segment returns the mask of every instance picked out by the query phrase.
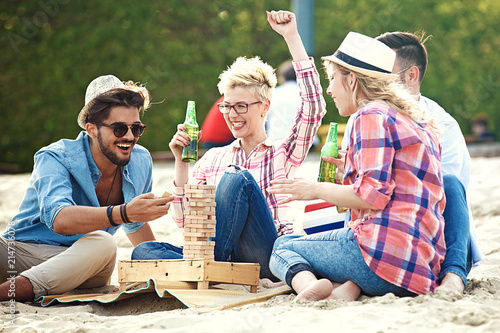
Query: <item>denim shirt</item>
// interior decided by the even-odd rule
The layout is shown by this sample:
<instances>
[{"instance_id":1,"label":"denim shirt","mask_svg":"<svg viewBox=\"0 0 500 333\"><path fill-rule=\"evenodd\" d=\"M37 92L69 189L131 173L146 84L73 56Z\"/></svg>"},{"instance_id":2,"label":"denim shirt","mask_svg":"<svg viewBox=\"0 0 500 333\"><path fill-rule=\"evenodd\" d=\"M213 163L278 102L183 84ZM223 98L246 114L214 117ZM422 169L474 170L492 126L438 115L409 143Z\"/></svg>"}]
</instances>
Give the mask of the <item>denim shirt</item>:
<instances>
[{"instance_id":1,"label":"denim shirt","mask_svg":"<svg viewBox=\"0 0 500 333\"><path fill-rule=\"evenodd\" d=\"M8 231L10 236L15 232L15 241L54 245L70 246L85 234L64 235L55 233L53 229L53 221L62 208L74 205L100 207L95 188L102 174L93 160L89 144L89 137L83 130L75 140L63 139L39 150L35 155L34 168L18 214L13 218L14 224ZM128 202L140 194L150 192L152 188L152 160L148 150L136 144L132 151L130 162L122 168L122 190L125 202ZM101 229L113 235L122 226L126 233L132 233L141 228L144 223L139 222ZM8 237L6 232L2 237Z\"/></svg>"}]
</instances>

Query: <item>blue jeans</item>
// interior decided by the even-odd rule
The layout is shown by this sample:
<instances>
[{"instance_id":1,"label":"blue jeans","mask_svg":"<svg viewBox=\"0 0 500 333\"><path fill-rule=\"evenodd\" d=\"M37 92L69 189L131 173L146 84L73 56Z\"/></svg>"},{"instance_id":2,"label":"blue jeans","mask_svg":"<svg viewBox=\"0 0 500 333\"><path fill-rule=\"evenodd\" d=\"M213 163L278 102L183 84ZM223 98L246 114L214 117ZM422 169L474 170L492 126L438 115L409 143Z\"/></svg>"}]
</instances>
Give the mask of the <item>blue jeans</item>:
<instances>
[{"instance_id":1,"label":"blue jeans","mask_svg":"<svg viewBox=\"0 0 500 333\"><path fill-rule=\"evenodd\" d=\"M292 235L280 237L275 243L270 262L271 272L291 286L291 281L298 272L305 270L309 270L317 276L341 283L350 280L354 282L368 295L382 295L390 293L400 296L411 296L415 295L405 289L392 284L377 276L366 264L352 231L348 228L343 228L305 236Z\"/></svg>"},{"instance_id":2,"label":"blue jeans","mask_svg":"<svg viewBox=\"0 0 500 333\"><path fill-rule=\"evenodd\" d=\"M443 178L446 201L446 206L443 215L445 223L444 232L446 247L446 253L444 261L441 265L440 278L442 279L447 272L455 273L461 278L465 287L467 284L467 276L471 268L471 254L469 216L468 211L465 188L456 176L446 174Z\"/></svg>"},{"instance_id":3,"label":"blue jeans","mask_svg":"<svg viewBox=\"0 0 500 333\"><path fill-rule=\"evenodd\" d=\"M269 262L274 242L278 237L273 218L266 200L254 178L247 170L242 170L236 166L230 166L221 179L216 191L216 231L214 256L216 261L225 261L259 263L261 268L260 277L277 281L277 278L273 276L269 269ZM132 260L159 259L182 259L182 248L159 242L144 242L135 247L132 253Z\"/></svg>"}]
</instances>

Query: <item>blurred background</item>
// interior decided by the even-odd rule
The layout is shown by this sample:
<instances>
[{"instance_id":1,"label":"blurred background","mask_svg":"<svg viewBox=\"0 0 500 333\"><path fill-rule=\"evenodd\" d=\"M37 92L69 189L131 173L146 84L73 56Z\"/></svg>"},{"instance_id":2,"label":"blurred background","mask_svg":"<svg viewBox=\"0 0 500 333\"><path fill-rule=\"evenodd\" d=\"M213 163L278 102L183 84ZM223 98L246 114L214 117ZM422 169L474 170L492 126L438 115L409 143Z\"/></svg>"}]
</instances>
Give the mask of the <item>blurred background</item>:
<instances>
[{"instance_id":1,"label":"blurred background","mask_svg":"<svg viewBox=\"0 0 500 333\"><path fill-rule=\"evenodd\" d=\"M324 91L328 83L319 57L334 53L348 31L355 31L374 37L387 31L424 31L434 37L426 42L429 58L428 70L421 89L423 94L439 103L458 121L464 134L471 134L471 121L479 115L489 118L488 130L499 136L500 128L500 80L499 76L500 26L500 2L492 0L420 0L253 0L167 0L133 1L109 0L2 0L0 6L0 169L6 172L28 172L32 170L34 152L60 138L75 138L80 130L76 122L77 115L83 106L86 87L96 76L112 73L121 79L145 83L152 94L155 105L144 114L143 121L149 127L139 142L153 152L168 151L168 143L176 130L176 124L184 122L187 100L195 100L199 126L219 94L217 86L219 74L239 56L259 56L275 68L290 56L285 41L267 25L265 10L293 10L308 3L305 8L311 8L311 17L305 9L297 13L298 19L307 21L308 30L300 30L320 72ZM332 121L345 122L338 114L333 102L325 93L328 112L322 124Z\"/></svg>"}]
</instances>

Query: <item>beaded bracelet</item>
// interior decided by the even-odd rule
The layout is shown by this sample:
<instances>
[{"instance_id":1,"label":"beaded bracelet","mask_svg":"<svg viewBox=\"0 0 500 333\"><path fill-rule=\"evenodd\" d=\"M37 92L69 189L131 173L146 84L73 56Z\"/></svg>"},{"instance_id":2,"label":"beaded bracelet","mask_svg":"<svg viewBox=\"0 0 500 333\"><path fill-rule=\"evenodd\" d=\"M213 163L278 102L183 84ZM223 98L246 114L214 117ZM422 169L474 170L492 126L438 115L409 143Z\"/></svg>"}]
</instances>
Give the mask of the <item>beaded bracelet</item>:
<instances>
[{"instance_id":1,"label":"beaded bracelet","mask_svg":"<svg viewBox=\"0 0 500 333\"><path fill-rule=\"evenodd\" d=\"M109 222L111 225L112 226L117 226L119 225L115 223L112 218L112 211L115 206L111 205L107 207L107 215Z\"/></svg>"},{"instance_id":2,"label":"beaded bracelet","mask_svg":"<svg viewBox=\"0 0 500 333\"><path fill-rule=\"evenodd\" d=\"M127 203L120 205L120 211L121 217L124 223L132 223L129 219L126 212L126 207Z\"/></svg>"}]
</instances>

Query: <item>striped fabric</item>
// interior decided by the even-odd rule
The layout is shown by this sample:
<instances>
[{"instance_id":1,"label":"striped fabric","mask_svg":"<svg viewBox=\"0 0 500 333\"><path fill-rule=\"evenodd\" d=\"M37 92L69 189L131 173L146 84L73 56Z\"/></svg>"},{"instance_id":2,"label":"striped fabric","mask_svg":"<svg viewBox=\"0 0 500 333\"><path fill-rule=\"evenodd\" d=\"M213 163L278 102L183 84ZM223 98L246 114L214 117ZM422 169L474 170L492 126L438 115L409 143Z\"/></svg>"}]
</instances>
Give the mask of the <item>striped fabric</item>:
<instances>
[{"instance_id":1,"label":"striped fabric","mask_svg":"<svg viewBox=\"0 0 500 333\"><path fill-rule=\"evenodd\" d=\"M209 149L202 158L196 163L191 177L188 183L215 185L219 183L225 171L229 165L236 165L249 170L261 189L272 213L279 236L293 232L293 226L290 217L290 206L276 204L287 195L276 195L268 193L266 189L270 186L270 181L276 179L293 178L294 174L305 158L311 146L316 132L326 111L318 74L312 58L305 61L293 63L297 74L297 81L301 93L302 103L297 112L296 121L291 129L289 136L281 142L275 142L269 138L256 146L247 157L238 139L228 146ZM184 227L183 204L183 187L174 187L173 192L177 197L173 202L173 218L179 227Z\"/></svg>"},{"instance_id":2,"label":"striped fabric","mask_svg":"<svg viewBox=\"0 0 500 333\"><path fill-rule=\"evenodd\" d=\"M443 211L445 206L445 202L440 163L441 150L436 135L427 127L418 125L407 117L382 102L373 102L361 108L355 115L353 130L346 158L344 184L353 184L356 195L380 210L351 210L351 220L348 225L353 231L367 265L379 276L389 282L418 294L424 294L434 290L445 252Z\"/></svg>"}]
</instances>

